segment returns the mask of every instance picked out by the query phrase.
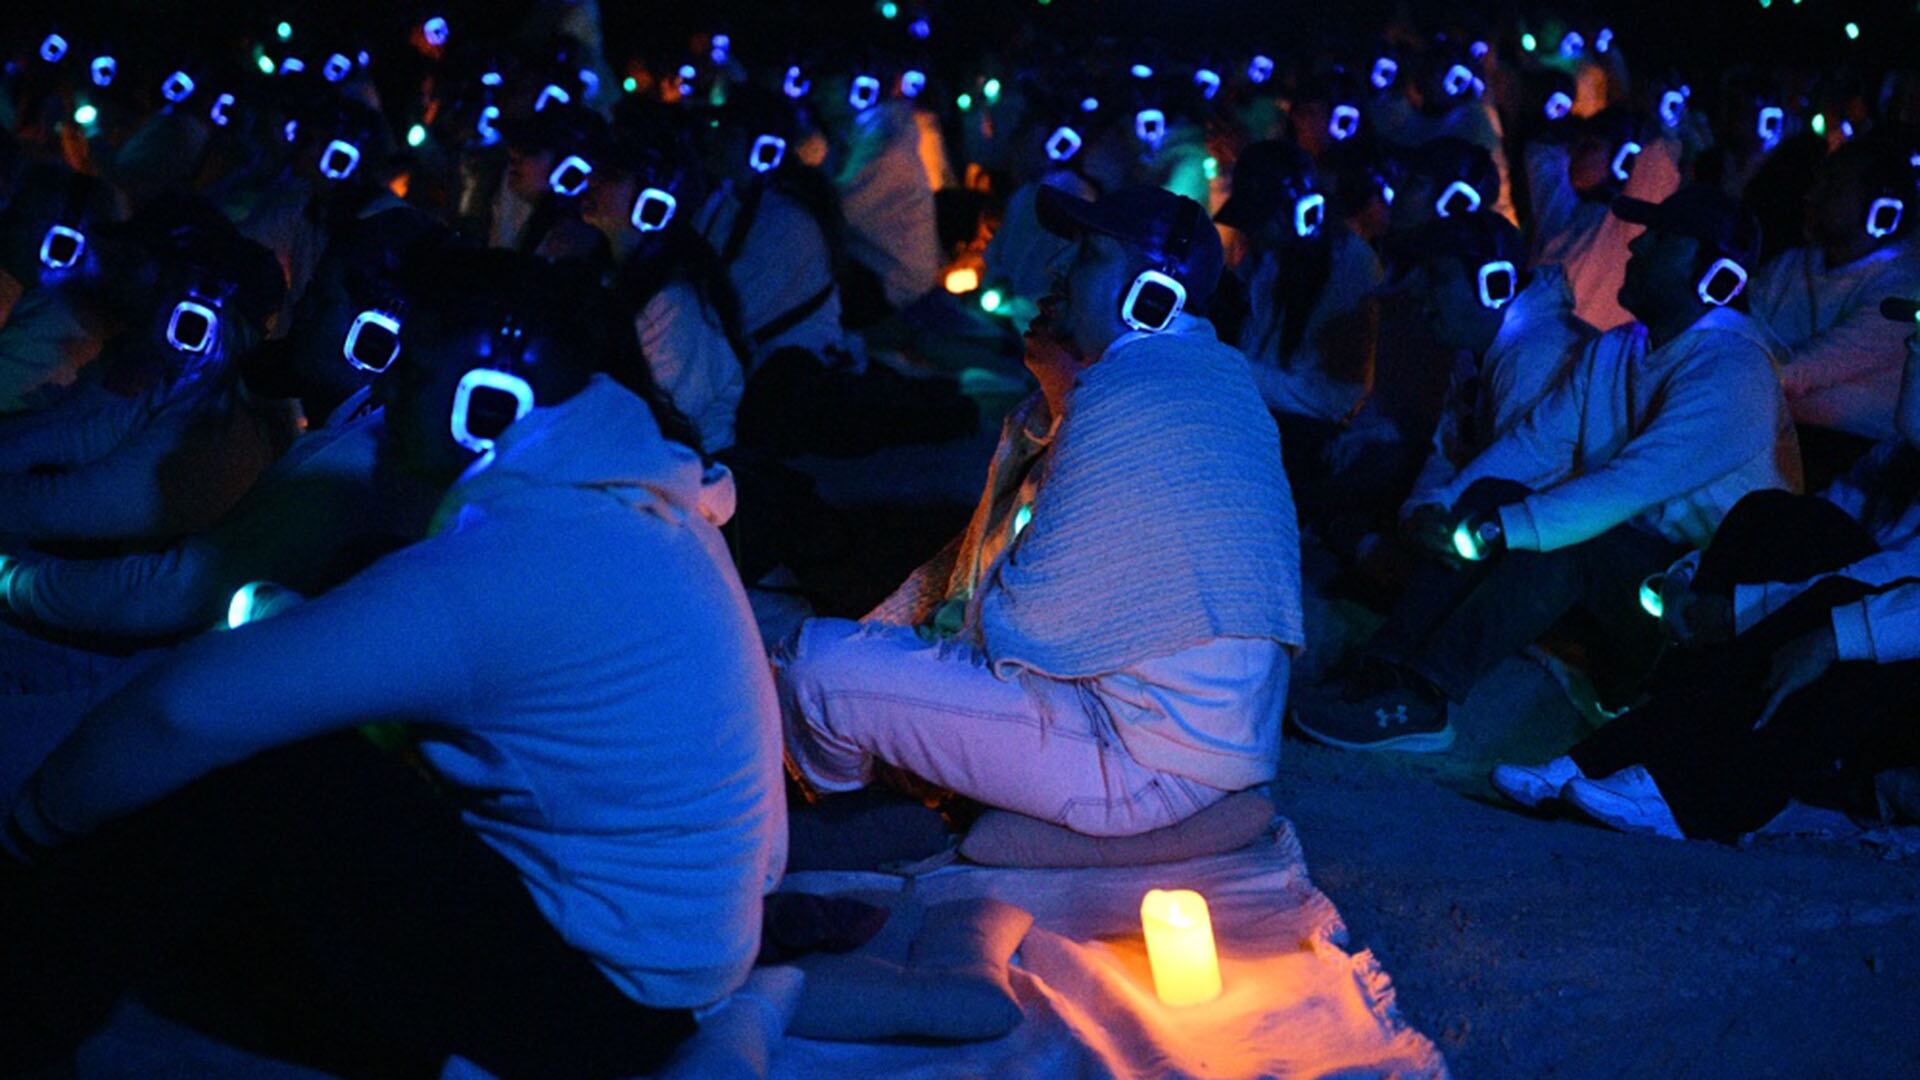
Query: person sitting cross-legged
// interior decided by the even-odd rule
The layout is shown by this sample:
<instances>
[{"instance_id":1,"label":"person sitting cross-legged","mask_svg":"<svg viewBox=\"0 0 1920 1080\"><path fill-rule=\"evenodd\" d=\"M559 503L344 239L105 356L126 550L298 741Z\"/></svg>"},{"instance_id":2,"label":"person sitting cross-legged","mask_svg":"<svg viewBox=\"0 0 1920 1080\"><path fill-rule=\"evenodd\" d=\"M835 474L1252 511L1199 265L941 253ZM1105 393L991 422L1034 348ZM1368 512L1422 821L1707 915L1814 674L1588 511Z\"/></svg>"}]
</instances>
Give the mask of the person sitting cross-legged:
<instances>
[{"instance_id":1,"label":"person sitting cross-legged","mask_svg":"<svg viewBox=\"0 0 1920 1080\"><path fill-rule=\"evenodd\" d=\"M817 792L847 792L867 784L877 759L962 795L1093 835L1131 835L1166 826L1274 775L1291 658L1303 644L1296 526L1277 433L1243 357L1199 317L1223 265L1219 237L1198 202L1138 186L1089 202L1048 187L1038 194L1041 223L1072 240L1059 278L1027 335L1027 362L1043 389L1009 416L978 507L964 535L916 573L864 622L812 619L775 653L790 769Z\"/></svg>"}]
</instances>

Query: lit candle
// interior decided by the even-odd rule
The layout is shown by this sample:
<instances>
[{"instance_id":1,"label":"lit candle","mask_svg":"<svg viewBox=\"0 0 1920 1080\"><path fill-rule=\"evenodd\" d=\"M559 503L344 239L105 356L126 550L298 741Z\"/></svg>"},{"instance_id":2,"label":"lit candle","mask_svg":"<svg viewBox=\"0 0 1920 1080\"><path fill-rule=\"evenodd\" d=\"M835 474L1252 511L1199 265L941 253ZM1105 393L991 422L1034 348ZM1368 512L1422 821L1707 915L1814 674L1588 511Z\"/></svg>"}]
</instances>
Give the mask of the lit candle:
<instances>
[{"instance_id":1,"label":"lit candle","mask_svg":"<svg viewBox=\"0 0 1920 1080\"><path fill-rule=\"evenodd\" d=\"M1141 908L1142 923L1155 990L1162 1003L1174 1006L1201 1004L1220 995L1222 985L1207 903L1199 893L1189 890L1151 890L1145 895Z\"/></svg>"}]
</instances>

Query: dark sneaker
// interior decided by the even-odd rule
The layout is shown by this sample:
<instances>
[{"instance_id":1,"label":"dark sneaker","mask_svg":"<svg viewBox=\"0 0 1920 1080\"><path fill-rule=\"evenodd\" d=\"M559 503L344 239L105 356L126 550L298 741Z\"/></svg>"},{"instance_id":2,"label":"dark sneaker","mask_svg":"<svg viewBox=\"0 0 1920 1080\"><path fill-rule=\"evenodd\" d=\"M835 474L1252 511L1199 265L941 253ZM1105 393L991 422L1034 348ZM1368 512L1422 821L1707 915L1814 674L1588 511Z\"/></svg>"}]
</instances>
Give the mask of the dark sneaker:
<instances>
[{"instance_id":1,"label":"dark sneaker","mask_svg":"<svg viewBox=\"0 0 1920 1080\"><path fill-rule=\"evenodd\" d=\"M1349 750L1389 750L1420 753L1437 753L1449 749L1455 740L1444 703L1413 688L1397 687L1349 696L1313 695L1301 701L1294 709L1294 726L1316 742Z\"/></svg>"}]
</instances>

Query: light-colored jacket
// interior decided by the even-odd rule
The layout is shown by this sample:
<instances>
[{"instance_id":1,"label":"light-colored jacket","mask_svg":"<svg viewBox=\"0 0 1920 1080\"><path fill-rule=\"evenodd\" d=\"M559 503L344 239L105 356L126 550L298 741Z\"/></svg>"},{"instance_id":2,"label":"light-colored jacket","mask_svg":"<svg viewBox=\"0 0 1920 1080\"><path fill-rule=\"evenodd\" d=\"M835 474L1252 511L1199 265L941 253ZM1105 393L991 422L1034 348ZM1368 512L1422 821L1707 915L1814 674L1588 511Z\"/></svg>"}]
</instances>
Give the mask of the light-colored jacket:
<instances>
[{"instance_id":1,"label":"light-colored jacket","mask_svg":"<svg viewBox=\"0 0 1920 1080\"><path fill-rule=\"evenodd\" d=\"M1580 198L1568 180L1569 152L1565 146L1537 141L1526 150L1527 170L1535 217L1534 267L1561 266L1574 289L1578 317L1603 332L1631 323L1634 317L1618 303L1631 243L1645 229L1613 215L1607 202ZM1657 204L1680 188L1680 145L1670 137L1649 140L1622 189L1622 194Z\"/></svg>"},{"instance_id":2,"label":"light-colored jacket","mask_svg":"<svg viewBox=\"0 0 1920 1080\"><path fill-rule=\"evenodd\" d=\"M1628 522L1678 543L1704 547L1730 508L1751 491L1773 488L1800 490L1801 473L1797 442L1775 370L1782 348L1760 323L1739 312L1721 308L1710 311L1661 348L1649 350L1645 328L1636 323L1604 334L1592 341L1572 370L1519 425L1476 457L1433 500L1451 507L1474 481L1492 477L1525 483L1535 494L1501 508L1500 518L1509 548L1548 552L1584 542Z\"/></svg>"},{"instance_id":3,"label":"light-colored jacket","mask_svg":"<svg viewBox=\"0 0 1920 1080\"><path fill-rule=\"evenodd\" d=\"M1238 341L1264 402L1271 411L1335 422L1343 421L1359 408L1373 385L1378 319L1374 292L1384 278L1382 266L1370 247L1343 224L1333 224L1330 273L1320 296L1308 315L1304 333L1290 357L1280 354L1286 319L1275 307L1273 292L1279 268L1276 255L1262 254L1247 285L1250 311Z\"/></svg>"},{"instance_id":4,"label":"light-colored jacket","mask_svg":"<svg viewBox=\"0 0 1920 1080\"><path fill-rule=\"evenodd\" d=\"M1830 428L1878 440L1896 438L1893 418L1906 351L1904 343L1913 326L1884 319L1877 308L1887 297L1920 298L1920 252L1910 242L1883 247L1845 266L1827 268L1823 251L1815 247L1800 247L1781 254L1755 275L1749 294L1752 313L1789 347L1781 377L1797 424Z\"/></svg>"},{"instance_id":5,"label":"light-colored jacket","mask_svg":"<svg viewBox=\"0 0 1920 1080\"><path fill-rule=\"evenodd\" d=\"M695 425L704 450L711 454L730 448L734 444L736 414L744 391L745 371L714 310L702 302L697 289L682 278L671 282L654 294L635 317L636 334L657 385Z\"/></svg>"}]
</instances>

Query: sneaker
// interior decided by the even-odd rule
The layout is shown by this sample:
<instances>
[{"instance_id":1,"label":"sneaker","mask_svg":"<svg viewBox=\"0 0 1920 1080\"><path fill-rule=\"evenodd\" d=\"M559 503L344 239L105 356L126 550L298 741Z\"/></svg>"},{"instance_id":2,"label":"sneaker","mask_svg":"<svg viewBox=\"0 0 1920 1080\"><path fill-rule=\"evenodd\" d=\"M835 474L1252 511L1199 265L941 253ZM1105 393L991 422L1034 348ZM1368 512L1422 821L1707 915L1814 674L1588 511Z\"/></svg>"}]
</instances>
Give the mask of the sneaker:
<instances>
[{"instance_id":1,"label":"sneaker","mask_svg":"<svg viewBox=\"0 0 1920 1080\"><path fill-rule=\"evenodd\" d=\"M1536 765L1501 764L1495 767L1490 776L1491 785L1502 795L1523 807L1535 808L1548 801L1559 798L1563 787L1571 780L1586 778L1584 773L1570 757L1562 756L1545 763Z\"/></svg>"},{"instance_id":2,"label":"sneaker","mask_svg":"<svg viewBox=\"0 0 1920 1080\"><path fill-rule=\"evenodd\" d=\"M1644 767L1635 765L1602 779L1572 779L1563 790L1563 797L1567 803L1594 820L1622 832L1649 834L1678 840L1686 838L1654 780Z\"/></svg>"},{"instance_id":3,"label":"sneaker","mask_svg":"<svg viewBox=\"0 0 1920 1080\"><path fill-rule=\"evenodd\" d=\"M1305 735L1322 744L1352 750L1389 750L1424 753L1443 752L1451 747L1455 738L1443 704L1412 688L1398 687L1355 696L1314 695L1294 709L1294 726Z\"/></svg>"}]
</instances>

